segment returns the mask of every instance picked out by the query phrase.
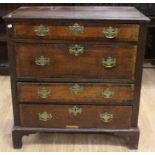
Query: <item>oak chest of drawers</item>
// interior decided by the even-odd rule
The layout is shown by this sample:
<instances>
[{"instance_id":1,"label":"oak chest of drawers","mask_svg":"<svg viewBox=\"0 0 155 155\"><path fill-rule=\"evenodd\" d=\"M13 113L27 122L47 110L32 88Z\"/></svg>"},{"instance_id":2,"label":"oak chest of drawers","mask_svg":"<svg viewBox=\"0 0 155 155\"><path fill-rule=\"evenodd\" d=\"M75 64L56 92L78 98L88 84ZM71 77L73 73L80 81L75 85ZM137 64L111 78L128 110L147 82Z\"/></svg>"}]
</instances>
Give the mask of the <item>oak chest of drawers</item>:
<instances>
[{"instance_id":1,"label":"oak chest of drawers","mask_svg":"<svg viewBox=\"0 0 155 155\"><path fill-rule=\"evenodd\" d=\"M130 7L22 7L3 18L6 20L8 33L8 44L12 92L14 119L14 127L12 133L13 143L15 148L20 148L22 145L22 136L37 132L72 132L112 133L124 136L128 138L130 148L138 148L139 131L137 123L138 119L143 57L146 33L146 23L150 20L134 8Z\"/></svg>"}]
</instances>

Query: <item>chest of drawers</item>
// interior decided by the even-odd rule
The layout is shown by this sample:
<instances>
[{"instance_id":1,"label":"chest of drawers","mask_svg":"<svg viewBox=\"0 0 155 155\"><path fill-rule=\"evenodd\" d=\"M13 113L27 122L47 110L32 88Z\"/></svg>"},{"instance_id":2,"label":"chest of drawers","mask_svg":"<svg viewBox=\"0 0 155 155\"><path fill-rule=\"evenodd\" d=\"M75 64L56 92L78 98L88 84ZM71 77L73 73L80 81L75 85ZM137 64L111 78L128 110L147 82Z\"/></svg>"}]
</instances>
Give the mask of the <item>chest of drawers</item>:
<instances>
[{"instance_id":1,"label":"chest of drawers","mask_svg":"<svg viewBox=\"0 0 155 155\"><path fill-rule=\"evenodd\" d=\"M38 132L68 132L111 133L118 135L122 135L128 138L128 143L131 148L138 148L139 131L137 123L138 119L143 57L146 33L146 23L150 20L134 8L130 7L22 7L4 17L7 25L8 43L10 68L12 92L12 97L14 117L14 127L12 133L13 144L16 149L22 147L22 136L25 135Z\"/></svg>"}]
</instances>

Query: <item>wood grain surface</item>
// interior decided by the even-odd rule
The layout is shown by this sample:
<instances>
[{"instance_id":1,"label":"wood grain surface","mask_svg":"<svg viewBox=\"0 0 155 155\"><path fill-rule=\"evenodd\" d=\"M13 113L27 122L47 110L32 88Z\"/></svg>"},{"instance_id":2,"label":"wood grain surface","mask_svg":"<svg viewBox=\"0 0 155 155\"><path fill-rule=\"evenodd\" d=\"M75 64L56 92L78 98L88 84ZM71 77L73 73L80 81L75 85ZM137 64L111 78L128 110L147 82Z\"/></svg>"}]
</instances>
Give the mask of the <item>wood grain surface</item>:
<instances>
[{"instance_id":1,"label":"wood grain surface","mask_svg":"<svg viewBox=\"0 0 155 155\"><path fill-rule=\"evenodd\" d=\"M49 152L60 151L85 151L92 152L96 151L99 152L104 151L108 151L123 152L130 151L126 145L124 139L116 136L103 134L62 134L64 133L58 134L59 133L47 134L42 133L40 134L34 134L27 136L23 136L23 141L24 145L23 145L22 149L18 150L19 149L13 149L12 144L11 134L13 122L12 109L11 99L10 82L10 77L0 76L0 89L4 91L0 91L0 109L1 115L0 120L1 124L0 131L0 151L20 151L24 152L31 151ZM139 125L141 132L138 150L133 151L151 151L155 151L154 144L155 146L155 130L154 132L155 124L155 119L154 115L155 101L154 95L155 89L155 73L154 69L144 69L141 95L141 99L139 121Z\"/></svg>"},{"instance_id":2,"label":"wood grain surface","mask_svg":"<svg viewBox=\"0 0 155 155\"><path fill-rule=\"evenodd\" d=\"M91 21L98 20L103 20L108 21L117 20L117 22L121 21L123 22L127 21L135 22L147 22L150 20L149 19L135 8L133 7L113 7L103 6L99 7L91 6L77 6L73 7L65 6L58 6L52 7L54 6L43 7L39 7L35 6L37 7L21 7L15 11L8 15L3 18L9 21L14 20L22 21L24 19L28 21L33 21L34 19L36 20L38 19L45 20L49 21L49 19L53 20L55 19L60 20L58 19L65 20L69 19L78 20L93 20Z\"/></svg>"},{"instance_id":3,"label":"wood grain surface","mask_svg":"<svg viewBox=\"0 0 155 155\"><path fill-rule=\"evenodd\" d=\"M31 39L54 40L79 40L83 40L87 41L90 40L113 41L138 41L139 31L139 25L133 24L117 24L113 23L109 24L101 23L100 24L94 23L85 23L78 21L74 22L73 20L72 22L62 23L50 23L52 24L42 23L17 23L13 25L14 36L12 37L23 39ZM117 28L117 33L116 37L112 38L106 38L103 31L108 30L106 29L110 27L112 27L115 31ZM36 35L35 30L40 25L44 26L45 28L49 30L48 34L40 37ZM72 33L69 28L70 26L74 26L74 24L78 24L78 26L82 26L83 28L83 32L79 33Z\"/></svg>"},{"instance_id":4,"label":"wood grain surface","mask_svg":"<svg viewBox=\"0 0 155 155\"><path fill-rule=\"evenodd\" d=\"M71 43L49 44L44 44L22 43L16 43L14 46L16 58L16 66L17 78L23 77L26 78L72 78L73 80L82 79L94 79L92 78L101 79L112 79L135 80L135 66L137 51L137 45L113 45L115 44L106 45L98 43L93 43L73 42ZM77 56L69 53L69 48L75 46L75 43L84 48L84 53ZM109 68L105 68L102 63L103 58L107 59L105 58L110 57L116 59L116 66ZM39 56L43 56L49 59L49 64L44 66L37 66L35 63L35 59L41 57Z\"/></svg>"},{"instance_id":5,"label":"wood grain surface","mask_svg":"<svg viewBox=\"0 0 155 155\"><path fill-rule=\"evenodd\" d=\"M102 84L94 83L25 83L21 83L21 82L17 84L18 96L19 101L23 103L51 103L56 103L61 104L59 103L74 104L79 104L83 103L84 104L88 103L93 104L111 104L118 104L122 103L122 105L128 104L132 102L134 95L134 84L121 84L106 84L100 83ZM42 98L38 95L38 91L41 91L43 88L47 93L46 98ZM112 94L108 96L108 93L106 96L106 92L110 92Z\"/></svg>"},{"instance_id":6,"label":"wood grain surface","mask_svg":"<svg viewBox=\"0 0 155 155\"><path fill-rule=\"evenodd\" d=\"M25 104L21 104L20 107L20 112L21 126L24 127L35 127L56 128L67 128L69 127L74 128L75 125L79 128L97 128L118 129L123 129L130 128L131 122L132 107L130 106L114 106L116 107L110 106L97 106L91 105L93 106L82 105L76 106L76 108L80 108L81 112L76 114L76 116L74 113L70 113L69 109L75 107L71 105L41 105ZM100 114L104 114L105 112L109 113L113 115L112 117L113 117L109 122L105 122L100 118ZM51 115L51 119L47 121L43 121L39 119L39 114L44 114L42 113L46 112Z\"/></svg>"}]
</instances>

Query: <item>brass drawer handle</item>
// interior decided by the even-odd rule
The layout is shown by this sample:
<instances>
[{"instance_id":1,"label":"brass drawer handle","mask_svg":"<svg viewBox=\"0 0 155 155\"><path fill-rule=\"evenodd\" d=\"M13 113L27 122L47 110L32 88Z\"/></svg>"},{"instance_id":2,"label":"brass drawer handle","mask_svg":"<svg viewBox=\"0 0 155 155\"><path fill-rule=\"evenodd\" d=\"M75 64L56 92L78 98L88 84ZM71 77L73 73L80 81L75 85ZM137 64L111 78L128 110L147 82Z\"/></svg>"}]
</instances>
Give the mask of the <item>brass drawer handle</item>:
<instances>
[{"instance_id":1,"label":"brass drawer handle","mask_svg":"<svg viewBox=\"0 0 155 155\"><path fill-rule=\"evenodd\" d=\"M78 106L72 106L74 107L70 107L68 110L69 113L74 115L75 117L77 114L81 114L82 112L82 108L76 107Z\"/></svg>"},{"instance_id":2,"label":"brass drawer handle","mask_svg":"<svg viewBox=\"0 0 155 155\"><path fill-rule=\"evenodd\" d=\"M52 119L52 114L45 111L41 113L38 113L38 118L39 120L44 122L48 121Z\"/></svg>"},{"instance_id":3,"label":"brass drawer handle","mask_svg":"<svg viewBox=\"0 0 155 155\"><path fill-rule=\"evenodd\" d=\"M106 68L111 68L115 66L116 66L116 61L117 63L116 58L113 58L109 56L105 58L103 56L102 61L102 65Z\"/></svg>"},{"instance_id":4,"label":"brass drawer handle","mask_svg":"<svg viewBox=\"0 0 155 155\"><path fill-rule=\"evenodd\" d=\"M108 122L112 121L113 117L113 114L109 112L103 112L105 113L101 113L99 116L102 121L106 123L110 123Z\"/></svg>"},{"instance_id":5,"label":"brass drawer handle","mask_svg":"<svg viewBox=\"0 0 155 155\"><path fill-rule=\"evenodd\" d=\"M70 88L70 92L76 95L82 92L83 91L83 87L77 84L75 84L71 87Z\"/></svg>"},{"instance_id":6,"label":"brass drawer handle","mask_svg":"<svg viewBox=\"0 0 155 155\"><path fill-rule=\"evenodd\" d=\"M114 94L114 91L113 91L108 88L107 89L102 91L101 93L104 98L112 98Z\"/></svg>"},{"instance_id":7,"label":"brass drawer handle","mask_svg":"<svg viewBox=\"0 0 155 155\"><path fill-rule=\"evenodd\" d=\"M48 35L49 31L49 28L44 26L45 25L39 25L41 26L36 26L34 29L34 31L36 35L37 36L42 37Z\"/></svg>"},{"instance_id":8,"label":"brass drawer handle","mask_svg":"<svg viewBox=\"0 0 155 155\"><path fill-rule=\"evenodd\" d=\"M73 45L75 46L69 47L69 53L74 55L75 56L79 56L79 55L84 53L84 47L81 46L77 44Z\"/></svg>"},{"instance_id":9,"label":"brass drawer handle","mask_svg":"<svg viewBox=\"0 0 155 155\"><path fill-rule=\"evenodd\" d=\"M44 66L49 64L50 60L50 59L43 56L39 56L41 57L36 57L35 60L35 64L39 66Z\"/></svg>"},{"instance_id":10,"label":"brass drawer handle","mask_svg":"<svg viewBox=\"0 0 155 155\"><path fill-rule=\"evenodd\" d=\"M76 23L71 26L69 26L69 31L72 33L76 35L76 34L80 34L80 33L84 32L84 26L81 26L77 23Z\"/></svg>"},{"instance_id":11,"label":"brass drawer handle","mask_svg":"<svg viewBox=\"0 0 155 155\"><path fill-rule=\"evenodd\" d=\"M109 27L104 29L103 32L103 33L106 39L107 38L109 39L116 38L118 34L118 29L116 28L111 27L113 26L109 26Z\"/></svg>"},{"instance_id":12,"label":"brass drawer handle","mask_svg":"<svg viewBox=\"0 0 155 155\"><path fill-rule=\"evenodd\" d=\"M48 98L51 94L51 90L49 88L43 87L42 88L38 88L38 92L37 93L40 98L44 99Z\"/></svg>"}]
</instances>

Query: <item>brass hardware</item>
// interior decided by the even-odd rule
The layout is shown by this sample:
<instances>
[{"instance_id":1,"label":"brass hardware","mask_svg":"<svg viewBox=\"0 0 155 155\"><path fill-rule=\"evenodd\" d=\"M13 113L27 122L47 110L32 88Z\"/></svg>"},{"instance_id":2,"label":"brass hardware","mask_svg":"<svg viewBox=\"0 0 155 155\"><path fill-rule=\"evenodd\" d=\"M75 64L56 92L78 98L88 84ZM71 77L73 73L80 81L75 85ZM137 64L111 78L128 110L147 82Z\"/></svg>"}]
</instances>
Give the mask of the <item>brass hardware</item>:
<instances>
[{"instance_id":1,"label":"brass hardware","mask_svg":"<svg viewBox=\"0 0 155 155\"><path fill-rule=\"evenodd\" d=\"M45 25L39 25L41 26L36 26L34 30L35 34L38 36L42 37L48 35L49 29L50 28L43 26Z\"/></svg>"},{"instance_id":2,"label":"brass hardware","mask_svg":"<svg viewBox=\"0 0 155 155\"><path fill-rule=\"evenodd\" d=\"M41 57L36 57L35 60L35 64L39 66L43 66L48 65L50 61L49 58L45 58L44 56L39 56Z\"/></svg>"},{"instance_id":3,"label":"brass hardware","mask_svg":"<svg viewBox=\"0 0 155 155\"><path fill-rule=\"evenodd\" d=\"M75 94L76 95L82 92L83 91L83 87L77 84L74 84L70 89L71 93Z\"/></svg>"},{"instance_id":4,"label":"brass hardware","mask_svg":"<svg viewBox=\"0 0 155 155\"><path fill-rule=\"evenodd\" d=\"M38 91L38 96L43 99L44 99L48 98L51 94L51 90L49 88L43 87L41 88L39 88Z\"/></svg>"},{"instance_id":5,"label":"brass hardware","mask_svg":"<svg viewBox=\"0 0 155 155\"><path fill-rule=\"evenodd\" d=\"M114 28L110 26L109 27L104 29L103 32L103 33L105 37L110 39L115 38L117 37L118 33L118 29L116 28Z\"/></svg>"},{"instance_id":6,"label":"brass hardware","mask_svg":"<svg viewBox=\"0 0 155 155\"><path fill-rule=\"evenodd\" d=\"M74 34L77 35L75 34L79 34L83 32L84 32L84 26L81 26L77 23L73 24L75 25L69 26L69 31Z\"/></svg>"},{"instance_id":7,"label":"brass hardware","mask_svg":"<svg viewBox=\"0 0 155 155\"><path fill-rule=\"evenodd\" d=\"M112 98L114 94L114 91L113 91L108 88L107 89L102 91L101 93L104 98Z\"/></svg>"},{"instance_id":8,"label":"brass hardware","mask_svg":"<svg viewBox=\"0 0 155 155\"><path fill-rule=\"evenodd\" d=\"M79 128L79 126L75 125L66 125L66 128Z\"/></svg>"},{"instance_id":9,"label":"brass hardware","mask_svg":"<svg viewBox=\"0 0 155 155\"><path fill-rule=\"evenodd\" d=\"M52 114L45 111L41 113L38 113L38 117L40 121L44 121L44 122L48 121L52 119Z\"/></svg>"},{"instance_id":10,"label":"brass hardware","mask_svg":"<svg viewBox=\"0 0 155 155\"><path fill-rule=\"evenodd\" d=\"M111 122L113 118L113 114L109 112L103 112L105 113L101 113L99 116L102 121L106 123L110 122L110 120Z\"/></svg>"},{"instance_id":11,"label":"brass hardware","mask_svg":"<svg viewBox=\"0 0 155 155\"><path fill-rule=\"evenodd\" d=\"M115 66L116 66L116 61L117 63L116 58L113 58L109 56L106 58L103 57L102 60L102 65L106 68L111 68Z\"/></svg>"},{"instance_id":12,"label":"brass hardware","mask_svg":"<svg viewBox=\"0 0 155 155\"><path fill-rule=\"evenodd\" d=\"M77 44L73 45L75 46L69 47L69 53L75 55L75 56L79 56L79 55L84 53L84 47L81 46Z\"/></svg>"},{"instance_id":13,"label":"brass hardware","mask_svg":"<svg viewBox=\"0 0 155 155\"><path fill-rule=\"evenodd\" d=\"M76 107L78 106L74 106L68 109L69 113L74 115L75 117L79 112L79 114L82 113L82 108Z\"/></svg>"}]
</instances>

